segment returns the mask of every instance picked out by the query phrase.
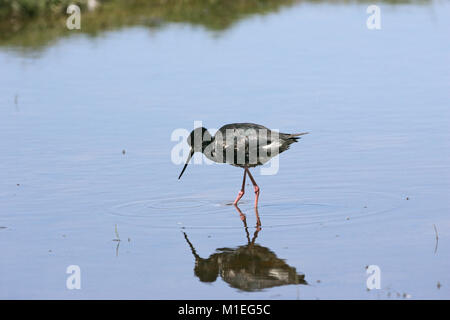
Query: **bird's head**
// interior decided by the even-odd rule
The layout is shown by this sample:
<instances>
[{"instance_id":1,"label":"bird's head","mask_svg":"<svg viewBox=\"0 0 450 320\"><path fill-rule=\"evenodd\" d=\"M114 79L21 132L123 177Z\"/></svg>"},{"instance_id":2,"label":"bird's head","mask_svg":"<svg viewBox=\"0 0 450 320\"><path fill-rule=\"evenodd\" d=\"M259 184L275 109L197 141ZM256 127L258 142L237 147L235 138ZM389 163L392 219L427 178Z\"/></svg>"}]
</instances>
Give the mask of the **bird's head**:
<instances>
[{"instance_id":1,"label":"bird's head","mask_svg":"<svg viewBox=\"0 0 450 320\"><path fill-rule=\"evenodd\" d=\"M184 167L178 179L180 179L184 172L191 158L195 152L203 152L207 146L211 143L211 139L212 139L211 135L207 129L203 127L201 127L193 130L189 135L187 139L187 143L189 144L190 148L190 152L188 158Z\"/></svg>"}]
</instances>

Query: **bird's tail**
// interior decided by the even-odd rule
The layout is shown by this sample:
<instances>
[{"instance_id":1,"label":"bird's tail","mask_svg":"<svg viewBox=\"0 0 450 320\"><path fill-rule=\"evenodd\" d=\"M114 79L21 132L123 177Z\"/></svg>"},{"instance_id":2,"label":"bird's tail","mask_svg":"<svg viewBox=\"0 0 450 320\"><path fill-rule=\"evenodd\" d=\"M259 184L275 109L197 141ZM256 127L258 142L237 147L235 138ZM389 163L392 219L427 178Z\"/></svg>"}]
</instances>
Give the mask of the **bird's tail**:
<instances>
[{"instance_id":1,"label":"bird's tail","mask_svg":"<svg viewBox=\"0 0 450 320\"><path fill-rule=\"evenodd\" d=\"M286 140L287 146L288 146L293 143L298 141L299 138L300 140L300 136L310 133L308 132L302 132L304 133L287 134L283 134L283 138Z\"/></svg>"}]
</instances>

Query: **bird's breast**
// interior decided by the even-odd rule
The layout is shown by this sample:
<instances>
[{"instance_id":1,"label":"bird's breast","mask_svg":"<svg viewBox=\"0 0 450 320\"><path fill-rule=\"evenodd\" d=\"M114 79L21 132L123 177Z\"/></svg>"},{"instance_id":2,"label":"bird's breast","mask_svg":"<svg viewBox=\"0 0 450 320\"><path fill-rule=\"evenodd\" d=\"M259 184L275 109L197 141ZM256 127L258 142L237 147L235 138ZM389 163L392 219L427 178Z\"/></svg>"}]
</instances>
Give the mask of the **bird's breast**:
<instances>
[{"instance_id":1,"label":"bird's breast","mask_svg":"<svg viewBox=\"0 0 450 320\"><path fill-rule=\"evenodd\" d=\"M204 151L205 156L212 161L219 163L226 163L237 166L244 167L244 166L251 167L263 164L267 162L273 157L280 153L280 147L282 146L282 142L278 139L273 140L261 139L259 137L252 134L247 135L235 133L225 138L221 137L220 139L215 138Z\"/></svg>"}]
</instances>

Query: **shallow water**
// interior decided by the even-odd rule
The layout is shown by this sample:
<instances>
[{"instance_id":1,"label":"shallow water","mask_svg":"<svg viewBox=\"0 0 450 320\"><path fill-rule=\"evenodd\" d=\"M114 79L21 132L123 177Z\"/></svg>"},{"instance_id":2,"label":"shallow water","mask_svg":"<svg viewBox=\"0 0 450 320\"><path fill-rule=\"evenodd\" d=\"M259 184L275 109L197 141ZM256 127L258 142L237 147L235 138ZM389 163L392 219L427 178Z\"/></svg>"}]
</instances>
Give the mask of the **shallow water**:
<instances>
[{"instance_id":1,"label":"shallow water","mask_svg":"<svg viewBox=\"0 0 450 320\"><path fill-rule=\"evenodd\" d=\"M450 102L450 6L442 2L429 5L382 5L382 30L372 32L365 27L367 5L302 4L263 16L252 16L219 33L181 24L169 24L155 31L137 27L104 33L97 37L73 36L32 54L0 47L0 240L2 244L0 266L0 298L128 298L339 299L430 299L450 299L449 138ZM181 180L176 180L182 166L171 163L171 132L179 127L191 130L196 119L212 129L231 122L256 122L284 132L311 132L280 156L280 171L275 175L259 175L259 169L252 170L261 190L259 213L262 229L256 228L252 186L248 185L240 209L247 217L245 223L231 203L240 189L243 170L224 165L190 165ZM367 265L379 265L381 272L381 290L366 290ZM66 289L66 267L77 264L81 270L81 290ZM205 268L194 270L196 262ZM242 260L234 258L243 251Z\"/></svg>"}]
</instances>

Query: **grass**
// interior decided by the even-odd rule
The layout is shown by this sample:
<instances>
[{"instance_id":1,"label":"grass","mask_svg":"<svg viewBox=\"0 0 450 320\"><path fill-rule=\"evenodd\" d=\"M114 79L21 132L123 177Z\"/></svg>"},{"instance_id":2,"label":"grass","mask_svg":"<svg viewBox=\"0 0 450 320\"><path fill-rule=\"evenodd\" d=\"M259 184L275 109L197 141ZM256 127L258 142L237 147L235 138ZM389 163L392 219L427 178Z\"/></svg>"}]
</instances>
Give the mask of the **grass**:
<instances>
[{"instance_id":1,"label":"grass","mask_svg":"<svg viewBox=\"0 0 450 320\"><path fill-rule=\"evenodd\" d=\"M297 0L153 0L123 0L103 0L95 11L87 11L87 1L49 0L36 1L28 0L0 0L0 46L7 46L27 48L36 48L44 46L61 37L76 33L83 33L94 36L103 31L117 29L129 26L144 26L150 28L159 28L165 23L185 23L204 27L211 30L223 30L242 18L251 14L262 14L275 11L284 6L294 4ZM74 3L80 5L81 11L81 31L71 31L66 28L65 23L68 16L65 11L69 3Z\"/></svg>"}]
</instances>

